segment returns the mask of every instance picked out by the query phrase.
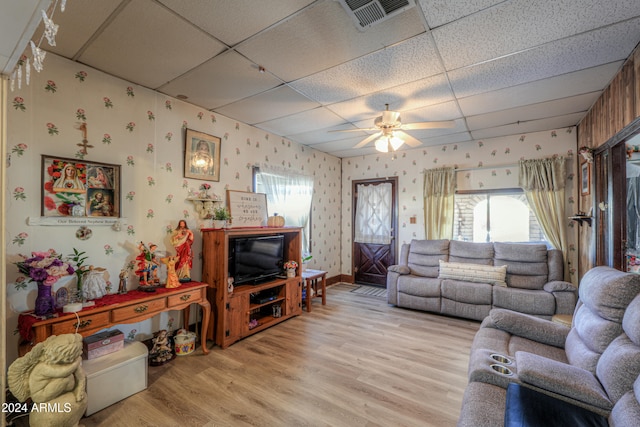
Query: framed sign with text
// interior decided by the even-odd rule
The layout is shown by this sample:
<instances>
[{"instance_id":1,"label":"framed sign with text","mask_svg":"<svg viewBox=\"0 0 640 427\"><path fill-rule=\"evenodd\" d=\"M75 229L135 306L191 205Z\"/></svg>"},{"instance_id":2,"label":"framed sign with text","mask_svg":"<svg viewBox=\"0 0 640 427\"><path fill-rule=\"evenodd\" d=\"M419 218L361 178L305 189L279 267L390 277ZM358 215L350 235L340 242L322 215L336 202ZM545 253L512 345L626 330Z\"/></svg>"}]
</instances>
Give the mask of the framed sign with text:
<instances>
[{"instance_id":1,"label":"framed sign with text","mask_svg":"<svg viewBox=\"0 0 640 427\"><path fill-rule=\"evenodd\" d=\"M245 192L241 191L227 190L227 206L232 218L231 223L232 227L246 227L267 226L267 211L266 194L262 193Z\"/></svg>"}]
</instances>

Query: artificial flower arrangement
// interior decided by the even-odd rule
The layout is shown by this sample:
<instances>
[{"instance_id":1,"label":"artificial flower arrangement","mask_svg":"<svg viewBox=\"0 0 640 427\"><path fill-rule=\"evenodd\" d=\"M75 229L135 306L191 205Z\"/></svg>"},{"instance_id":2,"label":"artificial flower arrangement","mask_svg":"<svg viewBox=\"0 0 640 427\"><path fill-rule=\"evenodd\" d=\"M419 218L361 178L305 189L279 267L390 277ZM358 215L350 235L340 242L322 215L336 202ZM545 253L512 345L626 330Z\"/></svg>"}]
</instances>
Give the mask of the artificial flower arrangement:
<instances>
[{"instance_id":1,"label":"artificial flower arrangement","mask_svg":"<svg viewBox=\"0 0 640 427\"><path fill-rule=\"evenodd\" d=\"M48 286L52 286L61 277L74 274L75 270L68 262L62 259L61 255L58 254L52 249L46 252L32 252L30 259L24 256L24 260L15 263L18 267L19 271L27 277L31 281L42 283Z\"/></svg>"},{"instance_id":2,"label":"artificial flower arrangement","mask_svg":"<svg viewBox=\"0 0 640 427\"><path fill-rule=\"evenodd\" d=\"M298 263L295 261L292 260L285 262L283 266L286 269L294 269L298 267Z\"/></svg>"},{"instance_id":3,"label":"artificial flower arrangement","mask_svg":"<svg viewBox=\"0 0 640 427\"><path fill-rule=\"evenodd\" d=\"M38 282L38 292L35 303L35 308L34 313L38 316L42 316L49 317L55 313L56 305L52 293L52 287L61 277L74 274L75 270L68 261L61 259L63 258L52 249L46 252L32 252L30 259L23 256L24 260L15 263L21 273L27 276L28 282L33 281Z\"/></svg>"},{"instance_id":4,"label":"artificial flower arrangement","mask_svg":"<svg viewBox=\"0 0 640 427\"><path fill-rule=\"evenodd\" d=\"M200 190L208 191L211 187L211 185L207 183L204 183L200 185Z\"/></svg>"}]
</instances>

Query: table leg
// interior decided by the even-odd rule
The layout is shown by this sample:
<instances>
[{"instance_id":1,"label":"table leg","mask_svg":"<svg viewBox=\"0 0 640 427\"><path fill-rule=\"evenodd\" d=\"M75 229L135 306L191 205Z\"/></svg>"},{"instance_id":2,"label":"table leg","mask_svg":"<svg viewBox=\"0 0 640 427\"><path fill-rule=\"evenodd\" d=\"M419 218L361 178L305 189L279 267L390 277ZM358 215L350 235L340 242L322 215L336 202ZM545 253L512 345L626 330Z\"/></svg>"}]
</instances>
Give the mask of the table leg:
<instances>
[{"instance_id":1,"label":"table leg","mask_svg":"<svg viewBox=\"0 0 640 427\"><path fill-rule=\"evenodd\" d=\"M207 331L210 319L211 312L211 308L210 304L208 300L204 299L198 303L202 308L203 314L202 318L201 339L202 350L205 355L209 354L209 350L207 347Z\"/></svg>"},{"instance_id":2,"label":"table leg","mask_svg":"<svg viewBox=\"0 0 640 427\"><path fill-rule=\"evenodd\" d=\"M323 275L321 280L322 280L321 284L322 290L322 305L326 305L326 275Z\"/></svg>"},{"instance_id":3,"label":"table leg","mask_svg":"<svg viewBox=\"0 0 640 427\"><path fill-rule=\"evenodd\" d=\"M307 312L311 312L311 280L305 278L304 283L305 281L306 293L306 308Z\"/></svg>"}]
</instances>

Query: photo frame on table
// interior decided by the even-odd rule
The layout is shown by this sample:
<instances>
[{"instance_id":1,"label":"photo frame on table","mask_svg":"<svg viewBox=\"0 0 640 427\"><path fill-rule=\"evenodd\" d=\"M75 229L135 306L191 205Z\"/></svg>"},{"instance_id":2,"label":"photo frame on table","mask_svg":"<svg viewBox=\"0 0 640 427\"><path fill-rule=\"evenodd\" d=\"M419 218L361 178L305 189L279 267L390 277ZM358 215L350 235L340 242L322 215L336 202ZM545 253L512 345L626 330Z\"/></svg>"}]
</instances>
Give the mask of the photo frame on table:
<instances>
[{"instance_id":1,"label":"photo frame on table","mask_svg":"<svg viewBox=\"0 0 640 427\"><path fill-rule=\"evenodd\" d=\"M591 174L590 163L585 161L581 165L580 177L581 179L581 195L585 196L590 194L591 180Z\"/></svg>"},{"instance_id":2,"label":"photo frame on table","mask_svg":"<svg viewBox=\"0 0 640 427\"><path fill-rule=\"evenodd\" d=\"M227 206L232 217L231 224L232 227L255 227L267 225L267 207L266 194L231 190L227 190L226 198Z\"/></svg>"},{"instance_id":3,"label":"photo frame on table","mask_svg":"<svg viewBox=\"0 0 640 427\"><path fill-rule=\"evenodd\" d=\"M187 129L185 134L184 177L218 182L220 178L220 162L221 138L210 135L205 133Z\"/></svg>"},{"instance_id":4,"label":"photo frame on table","mask_svg":"<svg viewBox=\"0 0 640 427\"><path fill-rule=\"evenodd\" d=\"M42 155L41 181L42 187L42 194L41 215L47 217L120 217L121 213L120 198L120 186L121 170L120 165L96 162L46 155Z\"/></svg>"}]
</instances>

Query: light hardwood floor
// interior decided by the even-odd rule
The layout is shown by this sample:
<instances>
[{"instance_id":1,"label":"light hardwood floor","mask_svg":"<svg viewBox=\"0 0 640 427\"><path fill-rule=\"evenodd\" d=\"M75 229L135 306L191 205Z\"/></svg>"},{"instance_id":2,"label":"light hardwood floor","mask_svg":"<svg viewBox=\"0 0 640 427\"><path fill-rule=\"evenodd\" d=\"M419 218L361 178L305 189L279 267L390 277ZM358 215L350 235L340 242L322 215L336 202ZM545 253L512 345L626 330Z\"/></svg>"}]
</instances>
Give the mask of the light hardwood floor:
<instances>
[{"instance_id":1,"label":"light hardwood floor","mask_svg":"<svg viewBox=\"0 0 640 427\"><path fill-rule=\"evenodd\" d=\"M189 356L178 357L167 365L149 368L148 388L81 421L84 426L370 426L456 426L466 381L470 343L480 323L392 307L384 299L353 293L354 285L338 284L328 288L326 306L322 306L319 299L314 299L312 310L243 340L223 350L209 342L210 354L205 357L199 348Z\"/></svg>"}]
</instances>

